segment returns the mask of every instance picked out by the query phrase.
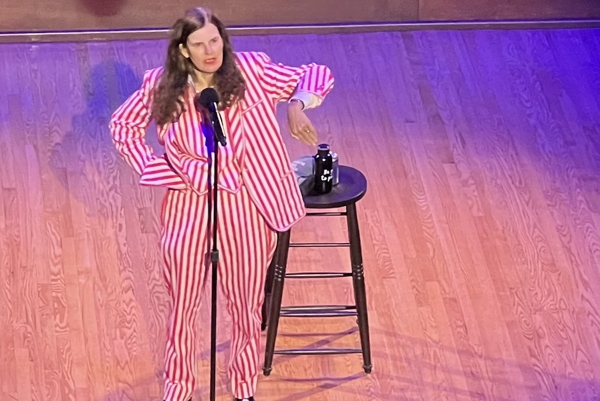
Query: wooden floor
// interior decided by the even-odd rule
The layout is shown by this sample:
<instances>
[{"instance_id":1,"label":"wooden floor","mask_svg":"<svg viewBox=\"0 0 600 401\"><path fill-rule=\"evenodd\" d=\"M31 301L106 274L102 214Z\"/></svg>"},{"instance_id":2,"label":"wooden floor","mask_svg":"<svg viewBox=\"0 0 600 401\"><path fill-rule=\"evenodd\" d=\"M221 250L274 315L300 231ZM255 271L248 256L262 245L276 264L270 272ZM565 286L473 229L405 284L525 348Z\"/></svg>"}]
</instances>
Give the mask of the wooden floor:
<instances>
[{"instance_id":1,"label":"wooden floor","mask_svg":"<svg viewBox=\"0 0 600 401\"><path fill-rule=\"evenodd\" d=\"M320 109L309 112L322 137L340 154L341 163L357 167L368 176L370 191L358 206L368 291L374 364L373 375L364 375L360 356L276 357L273 375L260 378L258 400L462 400L600 400L600 67L600 30L556 31L445 31L312 36L236 37L236 50L263 50L275 60L295 65L312 60L329 65L337 76L337 86ZM163 63L164 41L0 45L0 400L68 401L157 400L161 399L163 349L169 304L161 278L157 213L163 191L138 187L136 176L113 150L107 127L111 112L139 86L143 71ZM294 320L283 321L277 346L357 346L359 341L354 320ZM283 302L290 304L350 302L351 283L318 282L288 282ZM347 252L292 251L290 270L349 268ZM194 400L208 400L209 314L205 303L198 332L198 388ZM307 220L295 227L293 239L343 239L345 232L340 218ZM225 367L228 349L229 317L222 314L219 331L219 400L227 400ZM314 152L286 136L292 158ZM155 131L151 129L148 140L156 147Z\"/></svg>"}]
</instances>

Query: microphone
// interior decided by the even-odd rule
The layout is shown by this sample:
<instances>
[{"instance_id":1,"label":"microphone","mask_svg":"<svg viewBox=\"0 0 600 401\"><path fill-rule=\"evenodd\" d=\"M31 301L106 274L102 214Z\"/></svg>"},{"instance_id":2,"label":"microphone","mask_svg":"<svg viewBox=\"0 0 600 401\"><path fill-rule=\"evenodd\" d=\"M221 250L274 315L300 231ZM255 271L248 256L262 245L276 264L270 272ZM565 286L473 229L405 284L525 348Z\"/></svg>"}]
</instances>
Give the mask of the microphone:
<instances>
[{"instance_id":1,"label":"microphone","mask_svg":"<svg viewBox=\"0 0 600 401\"><path fill-rule=\"evenodd\" d=\"M217 105L219 101L219 97L217 91L213 88L206 88L201 93L196 95L194 99L194 105L197 111L207 110L212 124L213 130L217 140L222 146L226 146L227 142L223 132L220 116L217 109Z\"/></svg>"}]
</instances>

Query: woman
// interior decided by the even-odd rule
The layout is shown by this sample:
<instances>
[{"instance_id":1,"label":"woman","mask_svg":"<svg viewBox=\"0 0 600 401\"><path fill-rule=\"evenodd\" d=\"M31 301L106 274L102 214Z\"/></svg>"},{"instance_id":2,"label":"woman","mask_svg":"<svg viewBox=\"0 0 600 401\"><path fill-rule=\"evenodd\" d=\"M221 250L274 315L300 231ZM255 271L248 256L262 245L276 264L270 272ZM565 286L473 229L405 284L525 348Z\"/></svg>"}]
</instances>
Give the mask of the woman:
<instances>
[{"instance_id":1,"label":"woman","mask_svg":"<svg viewBox=\"0 0 600 401\"><path fill-rule=\"evenodd\" d=\"M206 209L209 173L208 163L212 139L202 131L202 115L194 109L194 96L205 88L214 87L220 98L219 110L228 144L219 150L219 203L220 213L218 229L221 256L218 267L221 284L233 322L230 358L228 369L233 394L236 400L252 400L256 390L259 367L261 312L266 271L276 245L276 231L285 231L305 215L305 209L277 123L275 109L277 102L288 101L288 123L293 137L315 146L317 136L303 109L318 106L333 86L333 78L328 67L312 64L296 68L273 63L264 53L234 53L224 25L208 10L196 8L186 12L173 26L164 67L146 72L142 86L112 116L110 127L115 146L123 157L141 176L141 185L168 187L161 213L161 248L165 262L165 278L173 304L169 322L166 356L165 401L188 401L195 387L194 331L208 266L205 260L207 216ZM143 140L150 120L156 122L159 139L165 150L164 156L156 156Z\"/></svg>"}]
</instances>

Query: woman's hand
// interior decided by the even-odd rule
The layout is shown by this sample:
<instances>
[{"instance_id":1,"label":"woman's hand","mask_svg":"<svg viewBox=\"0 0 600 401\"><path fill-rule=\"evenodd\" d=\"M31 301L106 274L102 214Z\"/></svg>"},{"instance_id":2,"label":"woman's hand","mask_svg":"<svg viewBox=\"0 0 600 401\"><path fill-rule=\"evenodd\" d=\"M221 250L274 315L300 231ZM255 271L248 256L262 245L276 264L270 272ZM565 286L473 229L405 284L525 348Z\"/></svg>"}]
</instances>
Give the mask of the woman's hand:
<instances>
[{"instance_id":1,"label":"woman's hand","mask_svg":"<svg viewBox=\"0 0 600 401\"><path fill-rule=\"evenodd\" d=\"M316 132L310 121L302 109L302 103L299 101L293 101L289 104L288 111L288 126L291 133L292 137L301 141L308 145L316 146L318 137Z\"/></svg>"}]
</instances>

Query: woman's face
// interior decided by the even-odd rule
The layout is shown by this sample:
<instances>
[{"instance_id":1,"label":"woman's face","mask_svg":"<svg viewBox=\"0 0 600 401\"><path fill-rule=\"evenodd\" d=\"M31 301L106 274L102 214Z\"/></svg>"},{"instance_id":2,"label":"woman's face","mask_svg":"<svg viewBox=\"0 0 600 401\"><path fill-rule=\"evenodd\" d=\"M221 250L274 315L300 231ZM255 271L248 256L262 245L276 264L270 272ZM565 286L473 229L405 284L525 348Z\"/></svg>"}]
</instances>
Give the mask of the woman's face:
<instances>
[{"instance_id":1,"label":"woman's face","mask_svg":"<svg viewBox=\"0 0 600 401\"><path fill-rule=\"evenodd\" d=\"M179 47L183 56L190 59L198 69L205 73L215 73L221 66L223 62L223 50L224 44L217 27L213 23L209 23L189 35L186 45L180 44Z\"/></svg>"}]
</instances>

